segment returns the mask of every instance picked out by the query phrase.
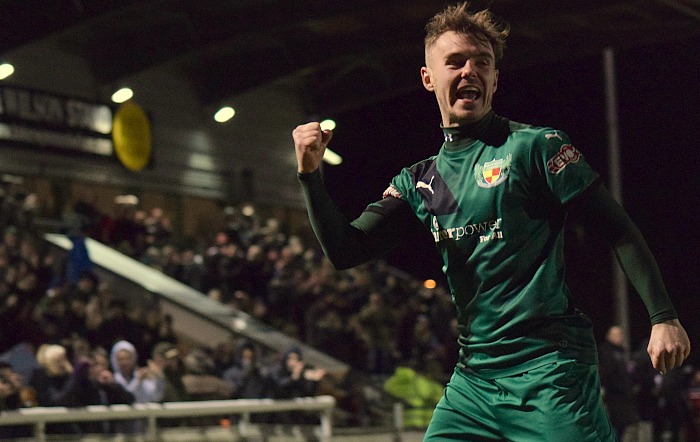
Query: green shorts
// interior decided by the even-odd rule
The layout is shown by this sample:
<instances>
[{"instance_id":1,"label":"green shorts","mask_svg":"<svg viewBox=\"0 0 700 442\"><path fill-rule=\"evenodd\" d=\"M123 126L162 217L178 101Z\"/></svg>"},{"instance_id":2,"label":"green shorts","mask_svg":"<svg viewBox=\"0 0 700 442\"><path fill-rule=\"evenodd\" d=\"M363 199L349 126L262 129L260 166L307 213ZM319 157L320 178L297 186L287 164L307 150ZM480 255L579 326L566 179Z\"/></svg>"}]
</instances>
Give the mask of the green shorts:
<instances>
[{"instance_id":1,"label":"green shorts","mask_svg":"<svg viewBox=\"0 0 700 442\"><path fill-rule=\"evenodd\" d=\"M424 439L431 442L442 441L579 442L612 442L616 439L601 398L597 366L577 362L573 360L562 360L549 363L517 375L493 379L486 379L469 370L456 369L435 410Z\"/></svg>"}]
</instances>

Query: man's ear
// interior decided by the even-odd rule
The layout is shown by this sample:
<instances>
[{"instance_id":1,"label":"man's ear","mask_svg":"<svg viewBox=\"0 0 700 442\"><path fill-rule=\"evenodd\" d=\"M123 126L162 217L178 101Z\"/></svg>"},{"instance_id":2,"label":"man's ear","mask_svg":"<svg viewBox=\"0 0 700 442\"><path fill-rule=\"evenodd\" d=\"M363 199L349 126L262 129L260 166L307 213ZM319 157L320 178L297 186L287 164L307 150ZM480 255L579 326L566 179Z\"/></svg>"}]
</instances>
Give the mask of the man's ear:
<instances>
[{"instance_id":1,"label":"man's ear","mask_svg":"<svg viewBox=\"0 0 700 442\"><path fill-rule=\"evenodd\" d=\"M421 77L422 83L426 90L431 91L429 92L434 92L434 87L431 80L430 70L426 67L422 67L420 73L421 73Z\"/></svg>"}]
</instances>

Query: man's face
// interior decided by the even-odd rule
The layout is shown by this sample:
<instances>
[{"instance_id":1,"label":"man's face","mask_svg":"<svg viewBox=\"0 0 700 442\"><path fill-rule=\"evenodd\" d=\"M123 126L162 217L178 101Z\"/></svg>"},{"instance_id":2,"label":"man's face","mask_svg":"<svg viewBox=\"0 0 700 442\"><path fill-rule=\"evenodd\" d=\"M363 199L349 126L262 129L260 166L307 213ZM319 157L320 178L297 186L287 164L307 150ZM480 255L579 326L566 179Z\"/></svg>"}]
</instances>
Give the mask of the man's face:
<instances>
[{"instance_id":1,"label":"man's face","mask_svg":"<svg viewBox=\"0 0 700 442\"><path fill-rule=\"evenodd\" d=\"M493 95L497 89L498 71L495 67L495 57L491 45L480 41L471 36L450 31L441 35L434 44L426 49L426 66L421 69L422 83L427 90L435 93L440 110L444 127L451 127L477 121L491 110Z\"/></svg>"}]
</instances>

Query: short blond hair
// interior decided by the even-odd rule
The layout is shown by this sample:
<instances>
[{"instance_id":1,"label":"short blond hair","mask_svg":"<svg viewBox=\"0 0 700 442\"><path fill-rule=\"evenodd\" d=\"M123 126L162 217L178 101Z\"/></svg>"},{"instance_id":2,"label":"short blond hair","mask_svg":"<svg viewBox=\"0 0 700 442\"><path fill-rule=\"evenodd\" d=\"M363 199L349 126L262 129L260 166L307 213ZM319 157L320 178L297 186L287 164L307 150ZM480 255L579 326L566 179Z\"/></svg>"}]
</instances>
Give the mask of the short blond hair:
<instances>
[{"instance_id":1,"label":"short blond hair","mask_svg":"<svg viewBox=\"0 0 700 442\"><path fill-rule=\"evenodd\" d=\"M72 373L73 368L69 361L68 361L66 348L60 345L42 345L37 352L37 361L44 369L48 375L53 376Z\"/></svg>"},{"instance_id":2,"label":"short blond hair","mask_svg":"<svg viewBox=\"0 0 700 442\"><path fill-rule=\"evenodd\" d=\"M472 13L468 11L469 2L463 2L456 5L449 6L431 18L425 26L426 33L424 44L426 51L433 46L439 37L446 32L452 31L459 34L470 35L480 41L489 43L493 49L496 63L502 59L505 47L505 42L511 28L507 23L498 21L488 9Z\"/></svg>"}]
</instances>

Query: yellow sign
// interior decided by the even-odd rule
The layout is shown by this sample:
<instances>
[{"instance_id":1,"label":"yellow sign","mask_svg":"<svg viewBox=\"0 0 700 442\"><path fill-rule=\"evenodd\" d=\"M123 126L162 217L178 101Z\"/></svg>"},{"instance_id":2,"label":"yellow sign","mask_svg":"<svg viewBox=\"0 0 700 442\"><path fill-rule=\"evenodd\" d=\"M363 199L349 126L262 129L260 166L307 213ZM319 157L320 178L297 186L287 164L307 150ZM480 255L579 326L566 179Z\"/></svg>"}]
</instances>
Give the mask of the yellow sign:
<instances>
[{"instance_id":1,"label":"yellow sign","mask_svg":"<svg viewBox=\"0 0 700 442\"><path fill-rule=\"evenodd\" d=\"M112 136L116 153L119 160L126 168L132 171L140 171L149 163L151 155L151 136L150 123L143 109L136 103L130 100L122 104L117 111L114 118Z\"/></svg>"}]
</instances>

